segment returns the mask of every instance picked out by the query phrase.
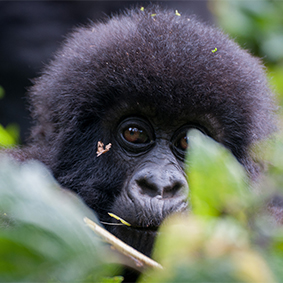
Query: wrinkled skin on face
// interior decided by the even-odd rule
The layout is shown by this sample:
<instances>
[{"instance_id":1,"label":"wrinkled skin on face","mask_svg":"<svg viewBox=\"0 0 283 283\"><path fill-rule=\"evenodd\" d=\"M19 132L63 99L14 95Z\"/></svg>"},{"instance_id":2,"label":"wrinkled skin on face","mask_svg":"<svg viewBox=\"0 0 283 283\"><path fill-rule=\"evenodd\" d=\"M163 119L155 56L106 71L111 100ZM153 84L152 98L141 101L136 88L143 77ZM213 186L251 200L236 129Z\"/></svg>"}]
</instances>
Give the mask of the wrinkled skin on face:
<instances>
[{"instance_id":1,"label":"wrinkled skin on face","mask_svg":"<svg viewBox=\"0 0 283 283\"><path fill-rule=\"evenodd\" d=\"M157 229L165 218L172 213L181 212L187 209L187 205L188 183L184 174L183 165L185 151L187 147L186 132L189 127L185 126L175 131L154 127L154 124L140 117L128 117L122 121L118 127L117 136L117 143L122 156L126 163L132 164L127 174L128 178L122 187L121 192L114 201L111 211L129 222L132 226L110 226L109 228L112 233L123 239L132 246L145 253L150 255Z\"/></svg>"}]
</instances>

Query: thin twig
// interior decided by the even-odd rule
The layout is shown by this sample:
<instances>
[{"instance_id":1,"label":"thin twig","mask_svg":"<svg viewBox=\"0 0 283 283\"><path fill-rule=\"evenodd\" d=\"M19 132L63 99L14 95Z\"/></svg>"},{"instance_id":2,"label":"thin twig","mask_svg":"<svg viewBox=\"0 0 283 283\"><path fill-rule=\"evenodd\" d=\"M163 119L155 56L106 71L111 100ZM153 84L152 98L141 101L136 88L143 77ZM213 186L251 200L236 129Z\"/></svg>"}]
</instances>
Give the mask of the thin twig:
<instances>
[{"instance_id":1,"label":"thin twig","mask_svg":"<svg viewBox=\"0 0 283 283\"><path fill-rule=\"evenodd\" d=\"M160 264L141 253L136 250L123 242L103 228L92 221L89 218L85 217L84 222L96 233L100 236L104 238L106 242L110 244L117 250L123 254L133 259L137 265L139 264L146 265L146 266L160 269L164 269L163 268Z\"/></svg>"}]
</instances>

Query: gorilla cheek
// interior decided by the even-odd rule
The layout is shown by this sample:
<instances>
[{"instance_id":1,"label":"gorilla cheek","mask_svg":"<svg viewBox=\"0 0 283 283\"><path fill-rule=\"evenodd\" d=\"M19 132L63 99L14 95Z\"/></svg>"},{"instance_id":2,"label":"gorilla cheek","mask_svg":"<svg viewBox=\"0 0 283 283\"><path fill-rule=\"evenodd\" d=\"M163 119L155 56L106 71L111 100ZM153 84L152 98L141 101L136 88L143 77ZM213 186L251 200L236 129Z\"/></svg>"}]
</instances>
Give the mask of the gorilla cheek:
<instances>
[{"instance_id":1,"label":"gorilla cheek","mask_svg":"<svg viewBox=\"0 0 283 283\"><path fill-rule=\"evenodd\" d=\"M150 255L158 228L167 216L174 213L187 211L187 205L188 184L184 175L176 165L169 163L163 166L157 166L156 163L151 163L140 169L133 174L128 182L126 182L119 197L114 202L111 212L117 215L131 224L130 227L123 225L109 226L108 230L125 242L145 254ZM116 223L116 219L111 219L111 222Z\"/></svg>"}]
</instances>

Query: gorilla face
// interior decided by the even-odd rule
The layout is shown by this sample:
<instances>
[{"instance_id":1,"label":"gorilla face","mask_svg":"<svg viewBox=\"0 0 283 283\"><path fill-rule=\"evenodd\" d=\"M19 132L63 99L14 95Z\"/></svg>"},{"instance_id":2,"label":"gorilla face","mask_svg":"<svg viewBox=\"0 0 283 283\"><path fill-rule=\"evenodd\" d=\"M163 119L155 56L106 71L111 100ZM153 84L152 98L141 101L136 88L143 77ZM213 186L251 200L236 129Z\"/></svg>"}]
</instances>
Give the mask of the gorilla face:
<instances>
[{"instance_id":1,"label":"gorilla face","mask_svg":"<svg viewBox=\"0 0 283 283\"><path fill-rule=\"evenodd\" d=\"M114 201L111 211L131 223L131 227L123 226L112 226L111 231L134 247L149 255L153 244L154 237L158 228L165 217L174 212L181 212L187 208L187 201L188 186L183 169L183 164L187 142L186 133L190 126L185 125L172 131L167 128L158 127L145 118L139 117L127 117L121 121L117 129L116 137L121 157L128 163L132 164L130 172L128 172L128 176L122 187L121 193Z\"/></svg>"},{"instance_id":2,"label":"gorilla face","mask_svg":"<svg viewBox=\"0 0 283 283\"><path fill-rule=\"evenodd\" d=\"M150 100L141 100L135 102L135 108L132 103L122 102L113 105L105 117L101 125L101 141L113 143L110 151L98 157L94 157L93 163L101 162L100 172L102 180L97 180L97 174L93 175L94 179L90 191L88 186L82 185L79 193L85 197L86 203L96 211L107 229L119 238L146 255L150 255L158 228L167 216L174 213L182 213L188 209L187 197L189 189L184 170L185 153L189 144L186 133L191 129L197 129L210 136L217 123L211 117L204 115L200 117L194 114L189 114L187 110L177 116L174 112L174 118L168 117L169 112L156 110L156 106L153 106ZM130 227L123 225L112 225L120 223L108 215L109 211L130 223ZM98 200L93 200L91 196L96 195L98 186L102 197ZM101 183L105 182L106 176L109 176L109 183L102 187ZM91 176L80 178L90 182ZM219 139L221 135L215 133L214 138ZM66 145L66 148L73 148L75 145ZM89 156L87 149L83 156ZM110 202L109 196L114 196ZM74 154L77 155L78 147ZM102 173L104 169L109 170ZM68 188L73 184L69 183ZM95 167L94 163L91 168Z\"/></svg>"},{"instance_id":3,"label":"gorilla face","mask_svg":"<svg viewBox=\"0 0 283 283\"><path fill-rule=\"evenodd\" d=\"M187 136L187 132L191 129L197 129L206 134L210 134L208 130L205 126L198 123L196 118L189 120L186 114L187 119L176 116L175 121L170 122L164 117L166 113L161 117L155 114L146 113L143 106L138 110L133 111L137 115L124 116L117 124L114 136L110 139L113 144L112 150L119 153L119 158L125 163L129 165L122 187L119 194L115 199L110 211L119 216L131 224L130 227L124 225L120 226L110 225L108 228L111 232L135 248L150 256L156 233L158 228L167 216L174 213L180 213L188 209L187 197L189 188L184 171L184 165L185 155L189 142ZM103 216L103 222L111 222L118 223L115 219L104 218L108 215Z\"/></svg>"},{"instance_id":4,"label":"gorilla face","mask_svg":"<svg viewBox=\"0 0 283 283\"><path fill-rule=\"evenodd\" d=\"M93 24L78 29L67 38L62 48L37 80L30 93L34 123L29 144L22 152L22 158L37 158L47 165L61 185L77 193L95 211L102 222L118 223L107 214L113 213L129 222L131 226L106 225L107 229L126 242L146 254L150 254L157 228L168 214L185 211L189 205L186 201L188 190L184 169L185 150L190 145L185 135L189 129L196 128L226 146L246 169L251 178L255 179L259 172L259 167L252 158L250 148L257 141L268 136L274 129L273 113L274 109L273 100L261 62L243 50L220 31L200 22L193 17L177 16L172 12L153 7L144 11L136 10L128 11L125 15L114 17L105 23ZM98 141L112 144L111 150L98 157L96 155Z\"/></svg>"}]
</instances>

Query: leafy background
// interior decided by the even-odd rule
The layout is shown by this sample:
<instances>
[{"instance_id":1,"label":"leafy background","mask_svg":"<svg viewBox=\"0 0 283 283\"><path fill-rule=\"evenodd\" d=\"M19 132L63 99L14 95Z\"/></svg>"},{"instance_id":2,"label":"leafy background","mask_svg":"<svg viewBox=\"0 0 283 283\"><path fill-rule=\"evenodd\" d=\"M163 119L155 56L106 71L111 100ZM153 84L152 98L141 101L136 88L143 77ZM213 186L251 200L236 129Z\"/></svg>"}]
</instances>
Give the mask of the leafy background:
<instances>
[{"instance_id":1,"label":"leafy background","mask_svg":"<svg viewBox=\"0 0 283 283\"><path fill-rule=\"evenodd\" d=\"M283 282L283 229L277 226L267 214L265 203L274 193L281 195L283 186L283 154L282 133L279 126L279 131L269 145L259 146L263 158L267 160L269 165L264 178L257 185L261 190L261 194L255 193L260 189L249 183L243 169L229 152L218 144L197 132L189 133L190 147L187 162L187 171L191 192L189 198L192 205L190 214L170 218L161 229L152 258L164 265L164 270L147 270L139 280L142 282ZM96 222L95 215L74 195L61 191L49 172L40 164L33 161L21 166L1 155L0 163L0 281L11 282L68 282L72 281L87 282L120 282L122 278L113 276L121 274L119 261L110 250L83 222L85 215ZM219 25L241 45L263 60L281 106L283 102L283 1L210 1L209 5ZM17 145L19 136L17 126L10 124L7 128L0 127L0 144L5 147ZM5 91L0 87L0 100ZM279 121L283 120L279 109Z\"/></svg>"}]
</instances>

